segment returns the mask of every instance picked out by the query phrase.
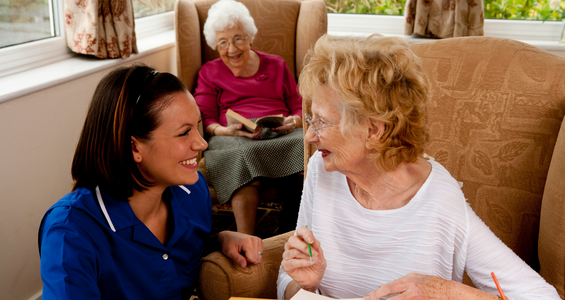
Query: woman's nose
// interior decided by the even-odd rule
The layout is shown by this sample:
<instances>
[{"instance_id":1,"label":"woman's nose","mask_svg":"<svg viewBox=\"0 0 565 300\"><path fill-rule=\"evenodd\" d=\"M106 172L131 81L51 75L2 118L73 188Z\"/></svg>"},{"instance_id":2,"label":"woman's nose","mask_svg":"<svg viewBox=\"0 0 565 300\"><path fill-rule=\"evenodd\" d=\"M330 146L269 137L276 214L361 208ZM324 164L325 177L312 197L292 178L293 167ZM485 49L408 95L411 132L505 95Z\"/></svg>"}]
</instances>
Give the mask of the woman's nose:
<instances>
[{"instance_id":1,"label":"woman's nose","mask_svg":"<svg viewBox=\"0 0 565 300\"><path fill-rule=\"evenodd\" d=\"M200 133L198 133L198 138L192 143L192 147L194 151L201 151L205 150L208 146L208 144L204 138L202 137Z\"/></svg>"},{"instance_id":2,"label":"woman's nose","mask_svg":"<svg viewBox=\"0 0 565 300\"><path fill-rule=\"evenodd\" d=\"M228 43L228 52L235 52L239 50L235 45L233 42L229 42L231 43Z\"/></svg>"},{"instance_id":3,"label":"woman's nose","mask_svg":"<svg viewBox=\"0 0 565 300\"><path fill-rule=\"evenodd\" d=\"M311 144L315 144L315 143L320 140L318 136L310 125L309 127L307 124L307 129L306 133L304 137L305 142Z\"/></svg>"}]
</instances>

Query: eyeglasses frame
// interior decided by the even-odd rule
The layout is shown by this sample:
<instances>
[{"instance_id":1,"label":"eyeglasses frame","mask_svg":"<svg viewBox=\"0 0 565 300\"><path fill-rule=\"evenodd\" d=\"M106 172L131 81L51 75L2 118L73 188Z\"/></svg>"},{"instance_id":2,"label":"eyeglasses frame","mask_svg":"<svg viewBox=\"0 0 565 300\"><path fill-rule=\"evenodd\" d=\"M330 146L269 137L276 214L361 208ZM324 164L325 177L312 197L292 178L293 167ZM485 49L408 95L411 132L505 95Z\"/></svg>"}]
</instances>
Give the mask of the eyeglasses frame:
<instances>
[{"instance_id":1,"label":"eyeglasses frame","mask_svg":"<svg viewBox=\"0 0 565 300\"><path fill-rule=\"evenodd\" d=\"M224 42L225 41L223 41L216 43L216 46L219 52L221 50L221 51L228 50L230 44L237 48L237 49L241 49L237 46L233 40L233 36L231 42L226 39L225 42L227 43L227 47L225 49L220 49L220 44ZM242 36L242 40L247 40L248 38L248 36L244 36L243 38Z\"/></svg>"},{"instance_id":2,"label":"eyeglasses frame","mask_svg":"<svg viewBox=\"0 0 565 300\"><path fill-rule=\"evenodd\" d=\"M321 118L317 119L319 120L313 121L313 117L306 113L304 113L304 117L310 128L315 132L318 137L321 137L321 134L319 132L320 130L334 126L339 125L339 122L333 124L326 121ZM317 128L316 129L316 125L322 123L322 125Z\"/></svg>"}]
</instances>

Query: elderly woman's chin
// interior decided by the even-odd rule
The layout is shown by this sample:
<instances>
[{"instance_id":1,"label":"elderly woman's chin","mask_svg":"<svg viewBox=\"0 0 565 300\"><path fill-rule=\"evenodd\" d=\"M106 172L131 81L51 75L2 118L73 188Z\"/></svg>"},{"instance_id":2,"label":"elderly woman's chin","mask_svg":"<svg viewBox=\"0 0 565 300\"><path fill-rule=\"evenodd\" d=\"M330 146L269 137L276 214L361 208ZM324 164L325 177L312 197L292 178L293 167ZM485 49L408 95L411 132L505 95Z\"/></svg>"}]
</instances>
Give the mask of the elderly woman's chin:
<instances>
[{"instance_id":1,"label":"elderly woman's chin","mask_svg":"<svg viewBox=\"0 0 565 300\"><path fill-rule=\"evenodd\" d=\"M235 77L243 77L245 74L247 64L249 60L246 56L250 56L249 55L245 55L245 53L241 53L233 56L227 56L227 55L222 57L222 60L227 67L231 70Z\"/></svg>"},{"instance_id":2,"label":"elderly woman's chin","mask_svg":"<svg viewBox=\"0 0 565 300\"><path fill-rule=\"evenodd\" d=\"M179 167L183 168L182 169L178 174L177 180L179 181L174 185L192 185L196 183L199 179L199 175L196 169L197 165L195 162L194 164L190 164L182 165L182 163Z\"/></svg>"},{"instance_id":3,"label":"elderly woman's chin","mask_svg":"<svg viewBox=\"0 0 565 300\"><path fill-rule=\"evenodd\" d=\"M323 152L322 151L323 166L325 171L329 172L333 172L337 171L343 173L349 171L354 171L355 168L353 162L350 162L344 159L340 159L337 154L327 151Z\"/></svg>"}]
</instances>

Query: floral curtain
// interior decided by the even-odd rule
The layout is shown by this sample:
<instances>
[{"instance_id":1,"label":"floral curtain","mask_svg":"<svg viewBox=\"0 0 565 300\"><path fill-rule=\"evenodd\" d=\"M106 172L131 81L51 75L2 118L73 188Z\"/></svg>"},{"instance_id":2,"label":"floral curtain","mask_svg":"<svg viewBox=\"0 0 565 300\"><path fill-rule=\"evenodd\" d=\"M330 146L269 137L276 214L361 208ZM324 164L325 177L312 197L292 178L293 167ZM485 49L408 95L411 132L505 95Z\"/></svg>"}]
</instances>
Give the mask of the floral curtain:
<instances>
[{"instance_id":1,"label":"floral curtain","mask_svg":"<svg viewBox=\"0 0 565 300\"><path fill-rule=\"evenodd\" d=\"M65 23L67 39L67 45L73 52L95 56L101 58L124 58L128 57L133 53L138 53L136 40L133 7L131 0L64 0L65 18Z\"/></svg>"},{"instance_id":2,"label":"floral curtain","mask_svg":"<svg viewBox=\"0 0 565 300\"><path fill-rule=\"evenodd\" d=\"M470 36L480 36L484 35L484 25L483 0L407 0L405 10L405 34L410 35L414 34L427 37L442 38Z\"/></svg>"}]
</instances>

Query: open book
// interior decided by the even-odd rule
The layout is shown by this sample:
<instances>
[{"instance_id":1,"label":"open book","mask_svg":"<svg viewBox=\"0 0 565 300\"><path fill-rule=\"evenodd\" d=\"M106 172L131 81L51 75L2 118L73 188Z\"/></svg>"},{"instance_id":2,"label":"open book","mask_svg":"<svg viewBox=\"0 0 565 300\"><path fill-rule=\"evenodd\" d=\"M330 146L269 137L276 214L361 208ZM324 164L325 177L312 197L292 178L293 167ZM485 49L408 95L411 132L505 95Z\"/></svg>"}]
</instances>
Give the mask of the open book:
<instances>
[{"instance_id":1,"label":"open book","mask_svg":"<svg viewBox=\"0 0 565 300\"><path fill-rule=\"evenodd\" d=\"M232 110L228 109L226 113L226 117L227 119L228 125L237 124L243 124L243 129L244 129L250 132L254 132L257 127L273 128L278 127L284 124L284 120L285 118L281 115L275 115L262 117L255 120L254 122L246 118Z\"/></svg>"}]
</instances>

